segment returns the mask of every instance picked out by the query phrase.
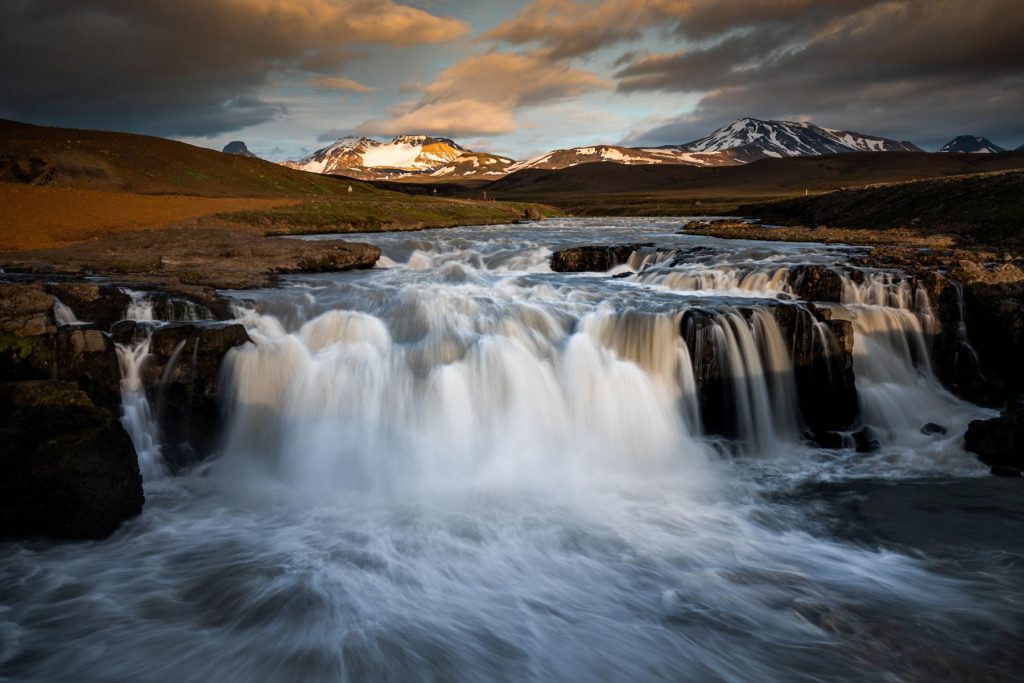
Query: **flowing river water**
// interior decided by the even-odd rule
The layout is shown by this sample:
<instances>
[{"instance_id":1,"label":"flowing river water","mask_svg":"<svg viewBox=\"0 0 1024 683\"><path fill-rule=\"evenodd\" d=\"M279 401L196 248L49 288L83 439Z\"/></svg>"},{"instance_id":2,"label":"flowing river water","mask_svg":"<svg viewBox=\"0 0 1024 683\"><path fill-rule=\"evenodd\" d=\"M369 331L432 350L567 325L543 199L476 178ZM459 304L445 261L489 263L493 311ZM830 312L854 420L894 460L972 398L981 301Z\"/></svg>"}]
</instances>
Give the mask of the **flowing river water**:
<instances>
[{"instance_id":1,"label":"flowing river water","mask_svg":"<svg viewBox=\"0 0 1024 683\"><path fill-rule=\"evenodd\" d=\"M218 455L182 475L168 476L138 373L147 344L121 349L126 425L141 455L147 500L144 513L106 541L74 544L21 543L0 545L0 681L872 681L1009 680L1019 674L1024 650L1024 502L1017 482L995 479L959 446L967 422L993 413L956 399L933 378L928 359L930 304L889 272L846 283L842 303L821 305L854 325L854 369L862 419L880 442L875 452L817 448L804 439L791 360L769 307L788 298L787 269L797 264L845 263L859 253L851 247L726 241L679 234L681 219L564 219L535 224L357 236L382 248L383 258L373 271L292 277L276 289L237 293L237 312L255 343L230 352L223 367L229 419ZM706 312L714 321L705 343L729 372L731 429L716 434L704 423L691 350L680 333L681 318L691 308ZM642 250L610 273L556 274L548 266L552 250L576 245L650 242L671 252ZM134 301L129 317L151 318L151 311ZM926 422L944 426L947 435L921 433Z\"/></svg>"}]
</instances>

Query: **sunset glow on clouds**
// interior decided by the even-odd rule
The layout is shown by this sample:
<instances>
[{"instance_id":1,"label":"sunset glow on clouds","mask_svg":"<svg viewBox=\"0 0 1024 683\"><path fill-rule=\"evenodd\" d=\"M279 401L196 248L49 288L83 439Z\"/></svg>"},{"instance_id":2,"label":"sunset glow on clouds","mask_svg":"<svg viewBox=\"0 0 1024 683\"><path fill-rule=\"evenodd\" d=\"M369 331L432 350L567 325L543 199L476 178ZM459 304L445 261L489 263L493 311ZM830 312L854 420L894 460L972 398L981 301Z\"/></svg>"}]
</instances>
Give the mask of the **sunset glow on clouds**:
<instances>
[{"instance_id":1,"label":"sunset glow on clouds","mask_svg":"<svg viewBox=\"0 0 1024 683\"><path fill-rule=\"evenodd\" d=\"M528 2L321 0L13 0L0 4L0 116L40 123L134 131L174 137L213 147L241 137L259 154L277 159L304 155L330 134L428 133L488 144L488 150L521 157L551 148L596 143L670 144L684 142L741 116L799 119L914 141L928 148L962 132L985 135L1008 147L1024 143L1024 49L1024 6L1017 0L543 0Z\"/></svg>"}]
</instances>

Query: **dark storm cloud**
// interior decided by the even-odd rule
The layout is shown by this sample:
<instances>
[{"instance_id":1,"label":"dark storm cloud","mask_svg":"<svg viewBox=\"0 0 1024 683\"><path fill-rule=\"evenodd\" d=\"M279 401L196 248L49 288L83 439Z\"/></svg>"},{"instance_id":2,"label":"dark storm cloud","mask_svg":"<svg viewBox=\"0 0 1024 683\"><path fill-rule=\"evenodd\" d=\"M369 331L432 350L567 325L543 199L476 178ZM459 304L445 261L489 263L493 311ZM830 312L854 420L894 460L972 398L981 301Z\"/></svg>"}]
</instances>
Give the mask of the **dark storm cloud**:
<instances>
[{"instance_id":1,"label":"dark storm cloud","mask_svg":"<svg viewBox=\"0 0 1024 683\"><path fill-rule=\"evenodd\" d=\"M704 93L695 113L631 135L630 142L644 144L678 143L698 137L718 125L741 116L769 118L807 118L831 127L849 128L936 145L960 133L983 134L1009 145L1024 138L1024 54L1019 37L1024 34L1024 4L1016 0L922 0L866 1L832 3L828 10L787 18L778 14L765 16L760 23L749 17L716 16L710 6L696 25L679 24L679 32L702 39L694 47L673 53L638 58L617 72L619 92L668 91Z\"/></svg>"},{"instance_id":2,"label":"dark storm cloud","mask_svg":"<svg viewBox=\"0 0 1024 683\"><path fill-rule=\"evenodd\" d=\"M445 41L465 34L466 24L385 0L77 0L3 0L0 11L0 116L45 123L140 131L155 134L185 136L211 135L266 121L283 113L283 107L262 101L260 93L275 72L301 71L324 76L343 76L336 72L356 53L348 46L365 43L381 43L400 46Z\"/></svg>"}]
</instances>

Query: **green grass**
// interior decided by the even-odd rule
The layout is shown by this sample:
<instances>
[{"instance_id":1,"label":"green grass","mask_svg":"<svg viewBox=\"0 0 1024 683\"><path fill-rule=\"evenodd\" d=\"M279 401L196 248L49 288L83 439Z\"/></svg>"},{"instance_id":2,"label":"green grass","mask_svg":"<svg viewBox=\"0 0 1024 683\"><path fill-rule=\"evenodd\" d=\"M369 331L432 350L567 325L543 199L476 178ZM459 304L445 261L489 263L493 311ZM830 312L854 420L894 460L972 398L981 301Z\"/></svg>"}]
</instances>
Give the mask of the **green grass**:
<instances>
[{"instance_id":1,"label":"green grass","mask_svg":"<svg viewBox=\"0 0 1024 683\"><path fill-rule=\"evenodd\" d=\"M540 209L545 215L560 215L557 209L523 203L505 202L488 202L418 197L371 188L369 192L352 193L345 196L312 200L292 205L263 210L235 212L222 215L225 220L265 229L270 234L303 234L343 232L373 232L462 225L508 223L523 219L525 210L530 206Z\"/></svg>"}]
</instances>

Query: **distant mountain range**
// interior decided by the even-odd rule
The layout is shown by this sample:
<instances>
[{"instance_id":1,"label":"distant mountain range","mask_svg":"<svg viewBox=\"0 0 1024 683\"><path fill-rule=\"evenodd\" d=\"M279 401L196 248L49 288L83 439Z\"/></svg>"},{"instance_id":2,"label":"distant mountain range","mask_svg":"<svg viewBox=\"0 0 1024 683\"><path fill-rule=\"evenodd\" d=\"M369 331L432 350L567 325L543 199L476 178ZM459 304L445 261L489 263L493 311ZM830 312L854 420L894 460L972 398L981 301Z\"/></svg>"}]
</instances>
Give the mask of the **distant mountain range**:
<instances>
[{"instance_id":1,"label":"distant mountain range","mask_svg":"<svg viewBox=\"0 0 1024 683\"><path fill-rule=\"evenodd\" d=\"M938 150L941 153L997 153L1007 151L984 137L967 135L962 135L953 139Z\"/></svg>"},{"instance_id":2,"label":"distant mountain range","mask_svg":"<svg viewBox=\"0 0 1024 683\"><path fill-rule=\"evenodd\" d=\"M705 167L736 166L770 158L817 156L858 152L924 152L913 143L848 131L824 128L808 122L777 121L742 118L704 137L685 144L639 148L610 145L600 145L555 150L524 161L518 161L481 151L471 151L449 139L419 135L400 135L387 142L365 137L342 138L300 160L283 162L288 167L307 171L379 180L428 179L491 180L525 169L556 170L587 163L607 161L628 165L672 164ZM941 148L941 152L997 152L1003 150L984 138L960 136Z\"/></svg>"}]
</instances>

